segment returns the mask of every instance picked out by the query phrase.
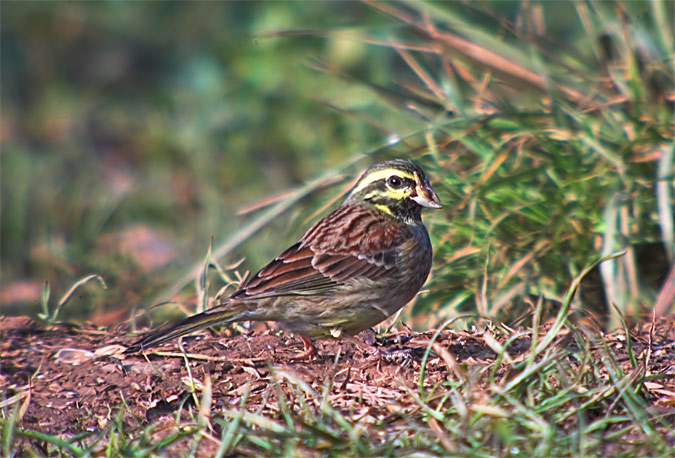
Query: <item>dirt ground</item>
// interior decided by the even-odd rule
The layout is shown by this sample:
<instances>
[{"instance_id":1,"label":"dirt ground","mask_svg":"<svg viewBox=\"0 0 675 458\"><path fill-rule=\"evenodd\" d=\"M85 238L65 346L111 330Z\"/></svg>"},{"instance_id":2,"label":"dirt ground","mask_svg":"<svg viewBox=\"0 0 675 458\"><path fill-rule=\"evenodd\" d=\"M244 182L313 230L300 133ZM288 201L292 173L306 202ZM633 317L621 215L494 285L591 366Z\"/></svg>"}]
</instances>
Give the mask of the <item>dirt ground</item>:
<instances>
[{"instance_id":1,"label":"dirt ground","mask_svg":"<svg viewBox=\"0 0 675 458\"><path fill-rule=\"evenodd\" d=\"M0 386L6 405L18 403L25 406L21 423L24 428L55 434L71 435L104 427L123 402L128 406L125 420L132 426L154 421L161 416L174 413L187 398L192 383L202 383L209 375L212 381L213 399L212 409L237 409L247 381L251 384L247 406L250 411L276 395L274 390L269 390L271 371L290 370L320 394L326 377L334 375L336 395L331 398L335 407L355 415L393 415L391 401L404 398L409 389L417 386L421 359L433 332L418 333L408 332L378 338L371 332L358 337L373 345L385 356L375 357L351 343L331 341L316 342L320 355L310 360L297 359L303 347L300 339L279 332L267 331L235 336L215 336L209 331L182 339L185 351L194 356L190 364L191 379L175 341L160 348L161 354L148 354L150 363L141 355L121 355L124 347L135 339L124 335L122 329L102 330L89 326L78 328L57 327L48 330L26 317L0 318ZM671 373L671 378L659 381L659 390L655 390L649 400L656 408L668 410L672 416L675 402L675 317L659 320L652 332L650 322L635 328L632 337L634 354L641 355L651 346L648 371L653 374ZM425 368L425 382L429 387L447 378L455 362L466 367L489 364L495 359L494 344L484 332L459 332L447 330L441 334ZM623 331L605 337L627 373L630 369ZM508 353L514 359L526 355L530 346L529 337L522 337L509 344ZM504 333L494 333L495 340L504 343L509 336ZM339 350L340 359L334 363Z\"/></svg>"}]
</instances>

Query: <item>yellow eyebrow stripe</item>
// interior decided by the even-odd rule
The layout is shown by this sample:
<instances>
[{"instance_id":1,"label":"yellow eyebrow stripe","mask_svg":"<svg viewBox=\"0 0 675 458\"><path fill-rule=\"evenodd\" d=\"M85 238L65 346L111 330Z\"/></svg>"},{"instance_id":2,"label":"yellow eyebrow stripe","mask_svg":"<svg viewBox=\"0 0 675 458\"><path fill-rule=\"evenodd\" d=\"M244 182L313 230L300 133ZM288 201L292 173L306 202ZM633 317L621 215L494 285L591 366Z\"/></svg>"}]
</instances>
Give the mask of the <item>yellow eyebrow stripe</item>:
<instances>
[{"instance_id":1,"label":"yellow eyebrow stripe","mask_svg":"<svg viewBox=\"0 0 675 458\"><path fill-rule=\"evenodd\" d=\"M393 168L383 169L374 171L369 174L363 178L361 182L352 192L352 195L360 191L376 181L387 178L393 175L396 175L402 178L413 180L415 180L415 176L405 171Z\"/></svg>"}]
</instances>

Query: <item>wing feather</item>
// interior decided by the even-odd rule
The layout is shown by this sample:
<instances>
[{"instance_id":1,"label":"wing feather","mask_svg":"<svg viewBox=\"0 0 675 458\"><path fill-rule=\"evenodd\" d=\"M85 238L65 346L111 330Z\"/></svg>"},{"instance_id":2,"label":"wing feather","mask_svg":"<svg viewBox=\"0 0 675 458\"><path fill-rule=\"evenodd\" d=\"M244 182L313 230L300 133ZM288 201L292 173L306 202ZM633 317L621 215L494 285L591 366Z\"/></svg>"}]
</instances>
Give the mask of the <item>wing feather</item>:
<instances>
[{"instance_id":1,"label":"wing feather","mask_svg":"<svg viewBox=\"0 0 675 458\"><path fill-rule=\"evenodd\" d=\"M405 239L406 228L396 220L375 209L359 205L343 205L310 228L300 241L293 245L264 267L233 294L231 298L259 298L286 295L300 295L329 294L334 291L341 285L355 278L377 279L387 274L395 267L398 250Z\"/></svg>"}]
</instances>

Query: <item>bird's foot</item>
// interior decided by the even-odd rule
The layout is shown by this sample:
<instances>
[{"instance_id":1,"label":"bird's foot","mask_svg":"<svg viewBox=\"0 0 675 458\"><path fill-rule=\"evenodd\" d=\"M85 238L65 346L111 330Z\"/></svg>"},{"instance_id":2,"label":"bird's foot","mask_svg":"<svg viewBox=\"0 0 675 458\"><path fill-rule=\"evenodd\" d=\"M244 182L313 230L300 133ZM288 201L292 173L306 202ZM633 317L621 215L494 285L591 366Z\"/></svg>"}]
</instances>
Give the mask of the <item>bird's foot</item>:
<instances>
[{"instance_id":1,"label":"bird's foot","mask_svg":"<svg viewBox=\"0 0 675 458\"><path fill-rule=\"evenodd\" d=\"M295 359L302 360L309 360L313 359L313 357L318 355L317 349L313 344L310 339L300 335L300 337L303 343L304 349Z\"/></svg>"}]
</instances>

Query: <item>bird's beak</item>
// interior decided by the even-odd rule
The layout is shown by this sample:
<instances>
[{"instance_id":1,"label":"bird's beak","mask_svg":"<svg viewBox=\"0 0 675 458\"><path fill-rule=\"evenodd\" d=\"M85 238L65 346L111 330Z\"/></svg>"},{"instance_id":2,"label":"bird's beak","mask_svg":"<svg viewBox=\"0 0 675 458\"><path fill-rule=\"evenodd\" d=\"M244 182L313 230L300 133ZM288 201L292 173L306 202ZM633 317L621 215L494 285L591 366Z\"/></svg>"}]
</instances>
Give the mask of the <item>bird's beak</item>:
<instances>
[{"instance_id":1,"label":"bird's beak","mask_svg":"<svg viewBox=\"0 0 675 458\"><path fill-rule=\"evenodd\" d=\"M415 173L415 177L416 185L415 190L410 197L413 200L418 204L423 207L437 209L442 208L439 197L428 182L423 182L417 173Z\"/></svg>"}]
</instances>

